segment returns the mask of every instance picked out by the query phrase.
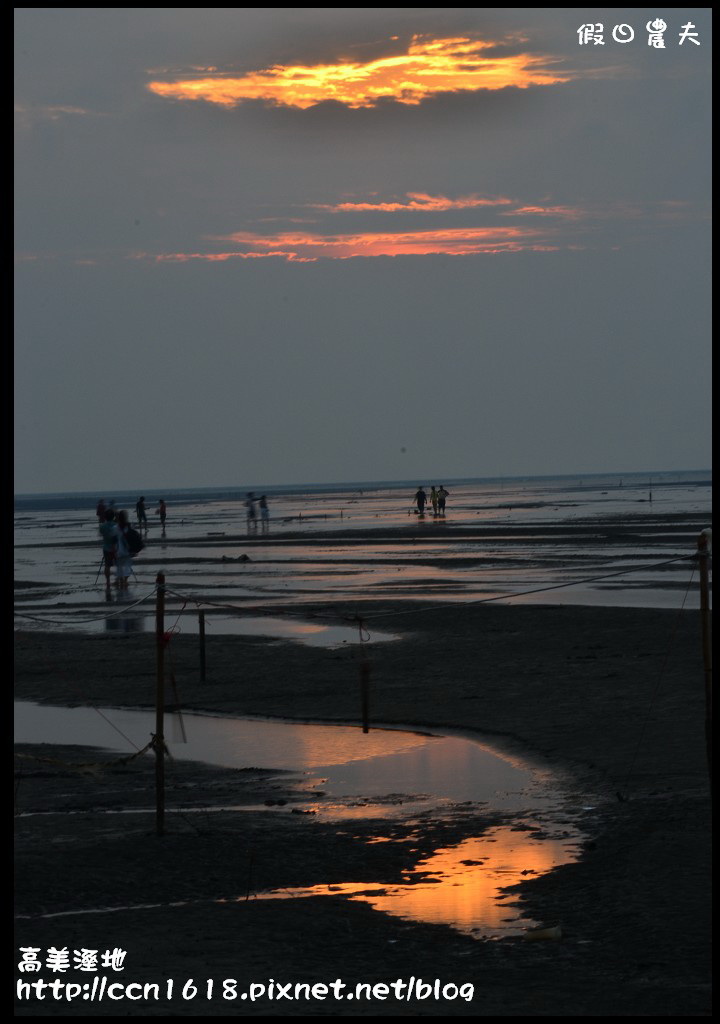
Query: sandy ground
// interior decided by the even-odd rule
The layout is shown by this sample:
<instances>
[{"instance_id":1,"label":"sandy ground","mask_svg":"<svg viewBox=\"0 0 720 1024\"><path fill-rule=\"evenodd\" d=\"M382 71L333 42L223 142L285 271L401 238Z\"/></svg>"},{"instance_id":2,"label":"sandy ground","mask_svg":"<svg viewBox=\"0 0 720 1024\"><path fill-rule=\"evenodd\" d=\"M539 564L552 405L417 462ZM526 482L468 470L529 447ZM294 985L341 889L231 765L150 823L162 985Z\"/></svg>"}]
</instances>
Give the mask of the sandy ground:
<instances>
[{"instance_id":1,"label":"sandy ground","mask_svg":"<svg viewBox=\"0 0 720 1024\"><path fill-rule=\"evenodd\" d=\"M176 982L171 1000L20 1001L15 1015L576 1016L702 1016L710 1013L709 958L710 816L699 612L557 607L448 606L430 612L387 603L361 606L370 628L403 634L399 642L363 646L371 664L371 721L472 730L560 769L569 799L596 807L582 824L588 837L581 860L514 888L512 897L532 919L562 929L561 941L478 941L444 926L405 922L341 898L213 903L215 897L336 881L398 882L407 863L408 822L365 821L342 825L293 813L292 794L278 773L242 772L174 764L168 778L168 804L290 799L282 812L169 817L165 836L158 837L147 814L103 815L92 810L154 805L154 764L151 756L89 775L40 759L17 758L16 946L127 950L125 971L104 970L110 981ZM181 701L187 709L357 723L360 713L358 649L326 650L252 637L209 639L206 682L199 682L197 637L172 640L172 662ZM48 703L153 706L155 681L154 636L132 634L91 637L16 633L16 696ZM238 994L258 982L391 982L413 978L473 986L472 999L384 999L223 1000L222 979L237 979ZM418 855L482 830L487 821L424 819ZM84 750L42 747L19 752L76 761L108 759ZM143 910L51 917L54 912L158 903ZM314 607L317 615L355 616L355 607ZM202 987L194 999L183 999L179 991L189 978ZM87 984L95 975L69 972L62 980ZM70 816L22 814L57 809L78 811ZM207 978L216 979L212 999L204 997ZM395 843L371 843L376 836L391 836Z\"/></svg>"}]
</instances>

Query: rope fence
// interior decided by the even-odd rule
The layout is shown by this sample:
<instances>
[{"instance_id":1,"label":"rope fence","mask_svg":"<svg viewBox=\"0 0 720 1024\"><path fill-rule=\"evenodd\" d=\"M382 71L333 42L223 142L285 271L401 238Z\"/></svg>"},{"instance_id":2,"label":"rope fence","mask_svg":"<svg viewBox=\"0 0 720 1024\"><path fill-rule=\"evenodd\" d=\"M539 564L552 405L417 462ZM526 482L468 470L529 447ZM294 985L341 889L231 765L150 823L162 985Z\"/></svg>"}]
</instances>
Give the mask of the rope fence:
<instances>
[{"instance_id":1,"label":"rope fence","mask_svg":"<svg viewBox=\"0 0 720 1024\"><path fill-rule=\"evenodd\" d=\"M634 573L653 570L677 563L697 560L697 554L679 556L659 562L629 567L614 572L577 579L555 584L549 584L518 592L497 594L489 597L470 599L462 602L466 606L510 600L548 591L580 586ZM239 605L228 602L220 602L194 596L171 588L166 588L166 594L197 608L217 608L227 612L232 611L241 615L251 612L256 615L272 615L276 613L265 605ZM85 617L72 616L73 623L98 621L123 615L150 599L157 592L154 585L148 594L134 602L108 613ZM436 610L447 606L445 602L387 612L377 612L362 616L363 622L377 617L388 618ZM309 614L313 618L356 623L359 617L318 613L306 613L282 610L285 617L307 618ZM14 613L16 617L42 622L67 624L69 620L27 613L16 609Z\"/></svg>"},{"instance_id":2,"label":"rope fence","mask_svg":"<svg viewBox=\"0 0 720 1024\"><path fill-rule=\"evenodd\" d=\"M156 702L156 731L141 750L97 708L94 709L136 749L135 753L111 762L94 762L73 766L66 762L53 760L55 764L94 770L106 769L115 764L127 763L152 750L156 757L157 834L163 834L164 806L164 761L169 754L164 739L163 715L168 711L181 712L171 653L171 641L180 632L179 622L189 604L197 608L200 621L201 655L201 681L205 679L204 608L216 608L242 616L250 611L266 615L274 614L265 606L251 607L200 598L166 587L164 573L158 573L155 584L147 594L133 602L101 615L71 618L73 623L98 621L122 616L146 603L154 596L156 600L157 697ZM703 585L707 590L707 566L709 562L707 539L703 534L699 540L697 552L672 558L560 583L549 584L513 593L505 593L461 602L466 606L511 600L538 593L580 586L676 564L692 562L693 566L680 611L684 608L696 569L699 565ZM357 627L359 643L365 645L373 639L366 627L367 621L379 618L386 619L448 608L446 602L382 612L351 615L313 613L312 618L350 623ZM363 732L367 733L370 727L369 690L371 665L366 656L359 657L361 720ZM164 620L166 599L169 595L182 602L173 625L166 629ZM68 618L45 617L15 610L16 617L42 622L68 624ZM175 703L171 709L165 706L164 688L166 673L171 681ZM627 775L628 780L642 739L643 726ZM283 611L283 615L298 618L308 618L301 611L296 613ZM703 593L702 605L707 613L707 598ZM167 650L169 673L164 662ZM33 760L49 760L22 755ZM710 674L706 656L706 675Z\"/></svg>"}]
</instances>

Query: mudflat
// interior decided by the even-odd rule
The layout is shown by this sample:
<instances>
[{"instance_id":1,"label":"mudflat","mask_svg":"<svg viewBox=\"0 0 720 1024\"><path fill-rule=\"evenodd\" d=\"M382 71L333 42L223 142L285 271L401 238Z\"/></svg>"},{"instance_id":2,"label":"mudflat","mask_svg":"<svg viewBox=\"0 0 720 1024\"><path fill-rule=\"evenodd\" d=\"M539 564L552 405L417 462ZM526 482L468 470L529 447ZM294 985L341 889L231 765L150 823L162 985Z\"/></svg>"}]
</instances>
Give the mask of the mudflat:
<instances>
[{"instance_id":1,"label":"mudflat","mask_svg":"<svg viewBox=\"0 0 720 1024\"><path fill-rule=\"evenodd\" d=\"M340 896L266 901L253 896L272 889L347 881L393 884L424 855L486 827L482 813L438 819L335 822L293 813L293 787L280 774L175 763L168 767L168 806L289 800L281 812L167 816L165 836L156 836L152 817L133 812L154 805L154 758L147 755L119 765L110 753L51 745L17 747L16 947L126 950L124 970L102 969L112 983L156 983L160 994L117 1000L22 999L15 1015L287 1016L701 1016L710 1014L709 968L710 814L700 616L690 604L683 611L546 606L450 605L426 609L401 602L363 602L360 614L370 642L333 651L259 637L208 638L206 681L199 680L198 637L176 636L169 644L179 701L185 709L345 723L360 723L360 660L369 661L371 723L462 729L554 767L569 801L589 809L582 822L586 841L578 861L511 888L509 896L532 919L560 932L560 939L480 941L445 926L402 921ZM19 699L69 705L153 707L155 691L156 638L146 634L90 636L18 632L15 637L16 695ZM290 999L269 985L297 983L385 986L412 978L440 985L440 995L378 987L373 998L336 998L332 989ZM356 605L303 605L303 616L357 622ZM16 973L17 979L93 983L94 972ZM372 644L373 629L400 634L398 641ZM240 1001L254 983L265 985L264 995ZM66 766L93 761L92 770Z\"/></svg>"}]
</instances>

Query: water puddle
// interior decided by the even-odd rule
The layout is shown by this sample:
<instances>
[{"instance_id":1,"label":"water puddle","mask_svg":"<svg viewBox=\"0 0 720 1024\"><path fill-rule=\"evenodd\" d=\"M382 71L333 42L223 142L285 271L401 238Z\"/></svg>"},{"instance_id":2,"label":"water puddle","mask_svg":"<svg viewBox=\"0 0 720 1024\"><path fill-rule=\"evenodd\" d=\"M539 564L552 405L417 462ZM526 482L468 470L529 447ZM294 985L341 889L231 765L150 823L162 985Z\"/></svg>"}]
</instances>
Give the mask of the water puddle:
<instances>
[{"instance_id":1,"label":"water puddle","mask_svg":"<svg viewBox=\"0 0 720 1024\"><path fill-rule=\"evenodd\" d=\"M471 838L451 847L440 849L408 870L406 884L382 886L348 883L287 889L268 894L261 898L292 898L322 895L345 896L351 900L367 903L376 910L402 919L446 925L477 938L496 938L519 935L536 926L537 922L519 916L511 897L503 890L532 876L538 876L575 859L578 839L533 839L504 826L488 830L483 836Z\"/></svg>"},{"instance_id":2,"label":"water puddle","mask_svg":"<svg viewBox=\"0 0 720 1024\"><path fill-rule=\"evenodd\" d=\"M369 817L372 804L390 806L394 814L406 802L415 811L420 798L436 806L470 802L510 811L544 811L554 800L547 788L548 776L536 767L467 737L372 726L367 734L358 726L326 725L259 719L234 719L218 716L187 713L165 715L165 740L171 755L176 759L202 762L238 769L251 768L302 772L309 789L317 789L318 780L330 801L307 804L318 813L339 816L343 806L347 806L350 817ZM125 754L144 747L155 730L155 712L112 708L62 707L15 702L15 743L58 743L100 747Z\"/></svg>"},{"instance_id":3,"label":"water puddle","mask_svg":"<svg viewBox=\"0 0 720 1024\"><path fill-rule=\"evenodd\" d=\"M366 628L361 635L358 626L346 626L315 623L278 617L225 615L209 613L205 617L205 632L208 639L214 636L263 636L331 649L367 641L369 635ZM156 626L154 615L148 615L145 608L137 608L118 613L116 609L106 617L87 621L88 610L69 613L63 608L63 619L56 618L62 611L55 606L50 614L55 616L50 623L42 617L48 612L18 614L16 628L27 630L51 628L55 631L83 632L88 634L107 633L153 633ZM199 617L195 614L175 614L169 610L166 623L174 634L199 635ZM397 640L399 636L372 630L373 643Z\"/></svg>"},{"instance_id":4,"label":"water puddle","mask_svg":"<svg viewBox=\"0 0 720 1024\"><path fill-rule=\"evenodd\" d=\"M258 901L328 896L366 903L379 912L408 921L445 925L477 939L496 939L522 935L538 926L538 922L521 915L517 903L507 889L531 877L537 877L576 859L580 835L562 839L534 838L518 834L517 828L499 826L452 846L438 849L429 857L409 868L402 884L338 883L292 888L213 899L91 908L37 915L38 919L185 906L206 902L218 904L242 904ZM32 917L18 914L18 919Z\"/></svg>"},{"instance_id":5,"label":"water puddle","mask_svg":"<svg viewBox=\"0 0 720 1024\"><path fill-rule=\"evenodd\" d=\"M181 732L176 715L167 715L165 732L168 748L175 758L238 768L294 771L300 774L299 800L261 808L268 813L304 813L330 820L417 818L420 814L459 820L486 812L501 812L516 824L497 826L408 865L402 884L383 885L349 882L251 895L255 900L330 895L366 902L378 911L409 920L446 924L481 939L518 934L534 924L522 918L504 888L573 860L581 836L560 805L550 774L536 766L461 735L439 735L393 728L372 728L366 735L360 727L233 719L184 713ZM128 741L144 747L155 728L155 713L116 709L66 708L17 702L15 740L19 743L60 743L101 747L128 753ZM149 813L149 807L141 809L108 813ZM247 895L226 900L241 902Z\"/></svg>"}]
</instances>

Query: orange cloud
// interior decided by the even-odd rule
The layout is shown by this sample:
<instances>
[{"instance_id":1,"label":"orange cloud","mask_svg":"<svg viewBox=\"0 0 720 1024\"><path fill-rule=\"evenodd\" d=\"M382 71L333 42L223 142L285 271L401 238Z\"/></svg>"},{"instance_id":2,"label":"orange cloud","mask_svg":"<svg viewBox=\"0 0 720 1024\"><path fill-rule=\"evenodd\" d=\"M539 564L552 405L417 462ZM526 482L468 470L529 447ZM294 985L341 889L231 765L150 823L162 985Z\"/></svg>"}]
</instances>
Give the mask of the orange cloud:
<instances>
[{"instance_id":1,"label":"orange cloud","mask_svg":"<svg viewBox=\"0 0 720 1024\"><path fill-rule=\"evenodd\" d=\"M283 255L290 259L344 259L356 257L445 254L460 255L537 248L545 234L536 229L515 227L484 227L406 232L370 232L350 234L323 235L310 233L288 232L263 237L249 232L240 232L215 240L232 242L245 250L242 256Z\"/></svg>"},{"instance_id":2,"label":"orange cloud","mask_svg":"<svg viewBox=\"0 0 720 1024\"><path fill-rule=\"evenodd\" d=\"M439 93L502 89L511 86L522 88L567 82L571 77L548 69L551 59L524 54L488 57L481 55L481 51L493 48L495 43L461 37L435 40L415 35L406 53L361 63L345 61L333 64L308 66L302 65L286 66L278 65L239 76L217 75L172 81L152 81L147 87L158 96L183 100L202 100L231 108L247 100L262 100L273 104L306 109L324 101L333 100L352 108L373 107L384 97L408 105L418 105L425 99Z\"/></svg>"},{"instance_id":3,"label":"orange cloud","mask_svg":"<svg viewBox=\"0 0 720 1024\"><path fill-rule=\"evenodd\" d=\"M224 246L222 251L194 251L157 254L136 252L132 258L168 262L282 259L294 262L314 262L320 260L345 260L359 257L500 254L532 251L536 253L584 249L588 243L609 245L618 226L633 224L633 237L637 237L638 225L690 217L693 213L693 204L681 201L639 204L627 202L613 203L551 204L545 196L539 203L524 203L500 196L488 197L472 195L457 198L413 192L401 200L384 201L371 192L371 200L311 205L331 215L341 212L365 212L389 211L388 220L397 223L394 213L432 211L433 229L382 229L330 232L321 223L314 229L288 226L313 222L285 217L286 231L245 230L205 237L208 248ZM474 211L465 219L478 221L475 208L490 210L483 225L437 227L445 210L469 209ZM263 219L279 220L280 216Z\"/></svg>"},{"instance_id":4,"label":"orange cloud","mask_svg":"<svg viewBox=\"0 0 720 1024\"><path fill-rule=\"evenodd\" d=\"M600 204L577 206L558 205L554 206L538 205L520 206L511 211L502 211L504 216L537 216L563 218L570 220L617 219L635 219L642 216L643 210L639 207L624 203ZM648 203L646 212L650 213L653 205Z\"/></svg>"},{"instance_id":5,"label":"orange cloud","mask_svg":"<svg viewBox=\"0 0 720 1024\"><path fill-rule=\"evenodd\" d=\"M474 195L452 199L442 196L433 196L422 193L407 193L407 202L346 202L335 204L311 204L312 208L330 212L365 211L395 212L400 211L442 211L454 209L464 209L503 205L511 205L513 201L502 197L485 198Z\"/></svg>"},{"instance_id":6,"label":"orange cloud","mask_svg":"<svg viewBox=\"0 0 720 1024\"><path fill-rule=\"evenodd\" d=\"M152 260L159 263L166 262L189 262L193 261L224 262L239 259L263 259L275 257L279 257L298 262L314 262L316 257L303 257L291 251L281 249L276 251L258 252L251 251L245 252L203 253L175 253L159 254L135 253L131 258L139 260Z\"/></svg>"},{"instance_id":7,"label":"orange cloud","mask_svg":"<svg viewBox=\"0 0 720 1024\"><path fill-rule=\"evenodd\" d=\"M565 206L544 206L532 205L528 206L519 207L511 211L507 211L505 215L512 216L544 216L563 217L572 220L578 220L584 217L586 214L582 208Z\"/></svg>"}]
</instances>

